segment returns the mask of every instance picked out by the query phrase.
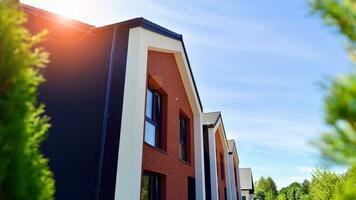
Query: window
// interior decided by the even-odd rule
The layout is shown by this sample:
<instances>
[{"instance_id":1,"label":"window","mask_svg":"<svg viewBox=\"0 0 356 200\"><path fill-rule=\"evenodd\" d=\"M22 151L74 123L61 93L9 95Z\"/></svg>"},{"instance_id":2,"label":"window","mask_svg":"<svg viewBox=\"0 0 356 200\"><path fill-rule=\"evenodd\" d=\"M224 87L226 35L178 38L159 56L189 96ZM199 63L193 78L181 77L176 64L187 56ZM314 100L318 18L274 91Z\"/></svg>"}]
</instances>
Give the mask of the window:
<instances>
[{"instance_id":1,"label":"window","mask_svg":"<svg viewBox=\"0 0 356 200\"><path fill-rule=\"evenodd\" d=\"M224 189L224 199L227 200L227 190L225 186Z\"/></svg>"},{"instance_id":2,"label":"window","mask_svg":"<svg viewBox=\"0 0 356 200\"><path fill-rule=\"evenodd\" d=\"M180 159L181 159L188 162L188 156L187 143L188 127L187 128L188 124L186 118L185 118L182 116L180 116L180 138L179 145Z\"/></svg>"},{"instance_id":3,"label":"window","mask_svg":"<svg viewBox=\"0 0 356 200\"><path fill-rule=\"evenodd\" d=\"M142 200L160 200L161 198L161 183L160 176L152 173L144 173L143 177L142 190Z\"/></svg>"},{"instance_id":4,"label":"window","mask_svg":"<svg viewBox=\"0 0 356 200\"><path fill-rule=\"evenodd\" d=\"M188 200L194 200L196 199L195 184L195 178L192 177L188 177Z\"/></svg>"},{"instance_id":5,"label":"window","mask_svg":"<svg viewBox=\"0 0 356 200\"><path fill-rule=\"evenodd\" d=\"M161 146L160 141L161 127L160 129L161 123L161 95L157 92L151 89L147 89L146 100L146 111L145 132L145 142L151 145L160 148Z\"/></svg>"},{"instance_id":6,"label":"window","mask_svg":"<svg viewBox=\"0 0 356 200\"><path fill-rule=\"evenodd\" d=\"M221 175L221 179L224 180L225 178L224 162L224 159L223 154L220 154L220 169L221 173L220 171Z\"/></svg>"}]
</instances>

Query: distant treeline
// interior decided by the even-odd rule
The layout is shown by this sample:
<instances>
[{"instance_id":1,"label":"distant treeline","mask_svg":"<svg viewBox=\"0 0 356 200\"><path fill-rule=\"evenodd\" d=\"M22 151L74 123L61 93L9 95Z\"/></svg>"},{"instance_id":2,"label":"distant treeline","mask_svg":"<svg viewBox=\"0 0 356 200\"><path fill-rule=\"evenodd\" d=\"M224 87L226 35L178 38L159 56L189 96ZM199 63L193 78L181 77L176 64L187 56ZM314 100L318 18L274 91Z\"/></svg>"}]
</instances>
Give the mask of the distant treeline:
<instances>
[{"instance_id":1,"label":"distant treeline","mask_svg":"<svg viewBox=\"0 0 356 200\"><path fill-rule=\"evenodd\" d=\"M315 169L312 173L312 177L310 181L305 179L302 183L294 182L289 185L289 186L282 188L278 191L274 180L270 177L265 178L261 177L257 183L255 183L256 186L254 198L256 199L269 200L352 200L355 196L356 186L354 183L356 179L356 175L355 171L350 170L347 172L342 174L338 174L329 170L325 169Z\"/></svg>"}]
</instances>

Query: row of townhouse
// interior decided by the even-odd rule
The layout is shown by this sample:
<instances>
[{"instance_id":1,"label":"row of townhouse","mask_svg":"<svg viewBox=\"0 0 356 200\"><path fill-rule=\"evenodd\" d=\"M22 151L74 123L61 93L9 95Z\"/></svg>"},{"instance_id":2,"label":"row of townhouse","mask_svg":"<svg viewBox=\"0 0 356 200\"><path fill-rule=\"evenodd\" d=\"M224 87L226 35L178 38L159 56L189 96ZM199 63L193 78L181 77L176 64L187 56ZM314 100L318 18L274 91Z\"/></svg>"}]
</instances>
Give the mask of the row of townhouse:
<instances>
[{"instance_id":1,"label":"row of townhouse","mask_svg":"<svg viewBox=\"0 0 356 200\"><path fill-rule=\"evenodd\" d=\"M49 135L42 148L56 179L56 199L61 200L81 199L126 200L205 200L234 200L241 199L239 171L239 160L234 140L227 140L221 113L204 113L183 41L182 36L142 18L138 18L101 27L96 27L76 21L63 18L43 10L22 4L22 8L27 14L29 19L27 25L30 31L35 33L45 28L49 31L49 36L43 45L50 54L51 63L43 72L47 80L40 88L40 101L45 103L52 125Z\"/></svg>"}]
</instances>

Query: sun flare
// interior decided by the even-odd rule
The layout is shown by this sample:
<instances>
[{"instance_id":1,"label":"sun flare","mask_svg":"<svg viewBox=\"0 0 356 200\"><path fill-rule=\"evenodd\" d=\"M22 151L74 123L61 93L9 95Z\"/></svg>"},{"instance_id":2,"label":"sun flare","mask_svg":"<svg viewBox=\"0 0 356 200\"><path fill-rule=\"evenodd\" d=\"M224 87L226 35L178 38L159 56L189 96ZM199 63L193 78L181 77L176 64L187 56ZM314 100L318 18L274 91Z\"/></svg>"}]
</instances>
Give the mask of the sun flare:
<instances>
[{"instance_id":1,"label":"sun flare","mask_svg":"<svg viewBox=\"0 0 356 200\"><path fill-rule=\"evenodd\" d=\"M41 8L59 15L59 16L63 17L63 20L70 19L80 20L85 21L89 21L85 19L85 10L87 10L90 8L86 7L90 4L86 4L82 1L61 0L35 0L37 1L31 0L21 0L21 2L27 4L35 6ZM87 5L85 6L82 5Z\"/></svg>"}]
</instances>

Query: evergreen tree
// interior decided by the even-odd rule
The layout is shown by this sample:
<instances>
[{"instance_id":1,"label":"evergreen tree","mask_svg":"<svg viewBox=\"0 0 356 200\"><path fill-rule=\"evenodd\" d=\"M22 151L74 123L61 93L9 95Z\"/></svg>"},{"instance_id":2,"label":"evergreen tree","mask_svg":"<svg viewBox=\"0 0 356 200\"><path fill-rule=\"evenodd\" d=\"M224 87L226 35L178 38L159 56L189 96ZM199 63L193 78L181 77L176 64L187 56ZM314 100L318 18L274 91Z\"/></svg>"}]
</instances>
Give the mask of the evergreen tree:
<instances>
[{"instance_id":1,"label":"evergreen tree","mask_svg":"<svg viewBox=\"0 0 356 200\"><path fill-rule=\"evenodd\" d=\"M47 165L47 160L42 155L40 151L40 144L44 139L49 126L48 117L44 116L44 105L37 103L37 91L38 87L44 80L39 71L39 68L44 67L48 60L48 55L38 44L46 33L42 32L36 35L32 35L24 26L26 22L26 15L19 9L19 4L17 0L0 0L0 200L48 200L53 199L54 191L54 183L53 176Z\"/></svg>"},{"instance_id":2,"label":"evergreen tree","mask_svg":"<svg viewBox=\"0 0 356 200\"><path fill-rule=\"evenodd\" d=\"M341 199L356 199L356 191L355 187L356 183L356 101L356 72L355 68L356 58L356 0L311 0L311 6L314 12L320 15L324 20L326 24L337 28L339 32L346 40L353 68L351 72L336 77L327 88L328 92L325 98L325 122L331 127L331 131L323 135L321 142L317 143L324 157L338 164L349 165L352 169L346 175L344 184L337 190L336 198Z\"/></svg>"},{"instance_id":3,"label":"evergreen tree","mask_svg":"<svg viewBox=\"0 0 356 200\"><path fill-rule=\"evenodd\" d=\"M324 134L322 141L318 144L324 156L337 163L342 164L356 165L356 102L356 71L354 69L349 73L336 77L328 88L328 93L325 98L325 121L331 128L330 133ZM354 68L356 56L356 0L312 0L311 3L313 10L317 13L319 13L326 23L337 28L342 35L347 39L347 45Z\"/></svg>"}]
</instances>

